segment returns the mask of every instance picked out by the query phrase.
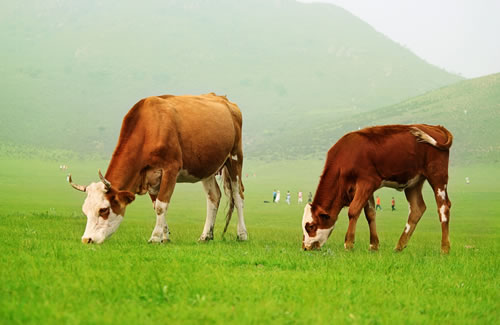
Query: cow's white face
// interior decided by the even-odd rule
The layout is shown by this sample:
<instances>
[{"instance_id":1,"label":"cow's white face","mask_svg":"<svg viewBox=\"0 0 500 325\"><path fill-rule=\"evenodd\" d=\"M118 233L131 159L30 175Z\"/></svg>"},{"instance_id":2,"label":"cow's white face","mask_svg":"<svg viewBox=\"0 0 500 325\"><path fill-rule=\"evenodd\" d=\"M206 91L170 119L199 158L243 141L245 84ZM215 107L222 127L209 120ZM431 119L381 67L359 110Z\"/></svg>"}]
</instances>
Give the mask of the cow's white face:
<instances>
[{"instance_id":1,"label":"cow's white face","mask_svg":"<svg viewBox=\"0 0 500 325\"><path fill-rule=\"evenodd\" d=\"M101 181L97 183L92 183L87 186L78 185L72 182L71 174L68 175L67 180L73 188L79 191L86 192L87 196L82 207L82 211L87 217L87 223L85 231L82 237L82 243L101 243L115 232L123 219L126 207L129 204L135 199L135 194L131 192L118 190L112 186L110 182L104 178L99 169L98 173Z\"/></svg>"},{"instance_id":2,"label":"cow's white face","mask_svg":"<svg viewBox=\"0 0 500 325\"><path fill-rule=\"evenodd\" d=\"M115 232L123 219L122 215L117 214L112 210L110 201L106 196L107 193L105 185L101 182L96 183L91 183L86 189L87 195L82 208L83 213L87 216L87 222L85 231L82 237L82 243L101 243Z\"/></svg>"},{"instance_id":3,"label":"cow's white face","mask_svg":"<svg viewBox=\"0 0 500 325\"><path fill-rule=\"evenodd\" d=\"M303 239L302 249L307 250L320 249L329 237L334 228L334 223L331 227L323 228L318 217L313 218L313 214L311 208L311 204L307 204L304 209L304 213L302 221Z\"/></svg>"},{"instance_id":4,"label":"cow's white face","mask_svg":"<svg viewBox=\"0 0 500 325\"><path fill-rule=\"evenodd\" d=\"M87 217L87 222L85 231L82 237L82 243L95 243L99 244L112 235L117 230L123 219L126 205L133 201L135 197L132 193L125 191L117 191L112 188L108 189L101 181L97 183L92 183L86 187L87 196L82 207L82 211Z\"/></svg>"}]
</instances>

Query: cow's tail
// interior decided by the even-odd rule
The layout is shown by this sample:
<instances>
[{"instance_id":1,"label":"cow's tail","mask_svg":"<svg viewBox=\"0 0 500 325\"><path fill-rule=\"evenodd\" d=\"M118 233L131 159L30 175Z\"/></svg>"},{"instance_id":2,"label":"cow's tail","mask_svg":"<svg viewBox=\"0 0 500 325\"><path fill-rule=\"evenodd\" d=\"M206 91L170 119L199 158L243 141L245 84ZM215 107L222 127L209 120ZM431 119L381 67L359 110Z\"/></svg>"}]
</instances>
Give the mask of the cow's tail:
<instances>
[{"instance_id":1,"label":"cow's tail","mask_svg":"<svg viewBox=\"0 0 500 325\"><path fill-rule=\"evenodd\" d=\"M453 135L444 127L439 125L435 127L442 132L446 136L446 140L444 143L440 143L430 135L417 127L411 127L410 132L416 137L418 142L424 142L429 144L439 149L444 151L449 150L452 144L453 140Z\"/></svg>"},{"instance_id":2,"label":"cow's tail","mask_svg":"<svg viewBox=\"0 0 500 325\"><path fill-rule=\"evenodd\" d=\"M224 229L222 235L222 237L224 237L231 219L234 210L235 204L231 179L230 173L226 164L222 169L222 178L224 191L228 199L228 208L226 216L226 221Z\"/></svg>"}]
</instances>

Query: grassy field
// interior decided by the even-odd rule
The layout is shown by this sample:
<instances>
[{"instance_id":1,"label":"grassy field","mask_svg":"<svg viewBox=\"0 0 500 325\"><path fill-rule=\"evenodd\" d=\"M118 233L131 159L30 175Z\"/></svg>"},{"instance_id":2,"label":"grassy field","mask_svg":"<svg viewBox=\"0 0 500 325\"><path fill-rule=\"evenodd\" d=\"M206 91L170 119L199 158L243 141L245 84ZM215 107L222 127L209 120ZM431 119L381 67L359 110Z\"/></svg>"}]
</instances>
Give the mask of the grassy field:
<instances>
[{"instance_id":1,"label":"grassy field","mask_svg":"<svg viewBox=\"0 0 500 325\"><path fill-rule=\"evenodd\" d=\"M378 227L381 243L379 252L368 252L369 236L367 223L360 219L355 250L348 252L343 250L343 240L347 224L346 210L342 211L337 228L320 252L304 252L300 250L302 233L300 227L303 206L296 204L296 193L314 191L322 168L323 161L264 162L246 162L246 220L250 238L248 242L236 242L236 217L232 222L225 240L220 239L224 211L219 211L215 241L205 244L197 243L205 218L205 200L200 184L177 186L167 217L172 233L172 242L162 245L146 244L156 221L148 197L139 197L128 209L124 222L113 237L101 245L84 245L79 241L87 222L80 210L85 195L70 188L56 162L0 160L0 324L35 323L135 324L142 323L360 323L476 323L491 324L499 322L499 245L500 173L497 165L450 168L449 194L453 204L450 228L452 249L448 256L440 255L440 227L434 202L426 185L427 210L406 250L395 254L393 249L406 223L407 207L402 193L384 189L377 192L382 198L384 210L378 213ZM84 184L97 180L97 168L105 169L106 162L76 162L69 164L75 182ZM282 192L282 204L268 204L274 188ZM284 204L286 190L292 191L292 206ZM396 197L397 210L391 213L389 201L392 196ZM465 176L470 178L471 184L465 185Z\"/></svg>"}]
</instances>

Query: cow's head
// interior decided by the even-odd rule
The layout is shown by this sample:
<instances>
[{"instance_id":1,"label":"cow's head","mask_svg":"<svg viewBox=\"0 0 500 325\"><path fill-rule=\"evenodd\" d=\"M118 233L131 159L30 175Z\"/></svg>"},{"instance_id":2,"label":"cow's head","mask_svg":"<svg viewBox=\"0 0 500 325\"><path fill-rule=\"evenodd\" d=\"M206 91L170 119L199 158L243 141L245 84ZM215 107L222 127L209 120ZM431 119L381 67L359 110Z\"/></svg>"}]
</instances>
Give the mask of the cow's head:
<instances>
[{"instance_id":1,"label":"cow's head","mask_svg":"<svg viewBox=\"0 0 500 325\"><path fill-rule=\"evenodd\" d=\"M335 222L320 206L312 206L311 204L307 204L304 210L304 213L302 221L303 239L302 249L309 250L320 249L327 240L334 228Z\"/></svg>"},{"instance_id":2,"label":"cow's head","mask_svg":"<svg viewBox=\"0 0 500 325\"><path fill-rule=\"evenodd\" d=\"M76 189L87 193L87 197L84 202L82 209L83 213L87 216L87 222L85 231L82 237L82 243L101 243L115 232L118 228L124 216L126 206L135 199L135 195L128 191L120 191L115 188L104 178L99 169L99 175L101 182L93 183L87 186L78 185L73 183L70 175L68 175L68 182Z\"/></svg>"}]
</instances>

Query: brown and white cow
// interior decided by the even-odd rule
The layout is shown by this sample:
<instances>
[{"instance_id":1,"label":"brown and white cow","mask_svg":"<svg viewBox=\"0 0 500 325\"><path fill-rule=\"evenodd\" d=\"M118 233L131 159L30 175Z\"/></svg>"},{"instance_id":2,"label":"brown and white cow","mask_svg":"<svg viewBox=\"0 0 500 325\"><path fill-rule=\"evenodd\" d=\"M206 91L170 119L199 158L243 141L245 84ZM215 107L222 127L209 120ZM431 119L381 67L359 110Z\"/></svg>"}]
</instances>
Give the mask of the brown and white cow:
<instances>
[{"instance_id":1,"label":"brown and white cow","mask_svg":"<svg viewBox=\"0 0 500 325\"><path fill-rule=\"evenodd\" d=\"M176 182L202 182L207 198L207 214L204 228L199 240L204 241L213 239L213 229L221 195L215 176L221 170L225 191L230 201L224 232L226 231L234 206L236 206L238 217L237 235L240 240L246 240L248 236L244 220L243 209L244 189L241 178L243 158L242 147L242 115L237 105L231 102L224 96L218 96L212 93L198 96L174 96L170 95L150 97L140 100L127 114L124 118L119 139L104 178L99 170L100 181L86 186L74 184L69 174L68 180L75 189L86 192L87 196L82 209L87 218L87 224L82 239L82 243L101 243L115 232L121 223L127 205L133 201L136 194L142 195L149 192L156 215L156 224L149 242L164 242L169 240L170 233L165 216Z\"/></svg>"},{"instance_id":2,"label":"brown and white cow","mask_svg":"<svg viewBox=\"0 0 500 325\"><path fill-rule=\"evenodd\" d=\"M303 246L305 250L318 249L325 243L334 228L339 212L343 207L348 206L349 225L345 238L345 249L352 249L354 244L356 222L363 208L370 230L370 249L377 250L379 245L375 221L376 214L373 193L380 187L390 187L404 192L409 203L409 214L408 221L395 249L399 251L405 248L419 221L426 208L422 195L422 186L427 179L434 192L442 229L441 251L448 254L450 248L448 228L451 204L447 192L449 151L454 137L445 127L420 124L417 125L392 125L367 128L346 134L329 150L323 172L312 204L306 206L302 220L303 236Z\"/></svg>"}]
</instances>

